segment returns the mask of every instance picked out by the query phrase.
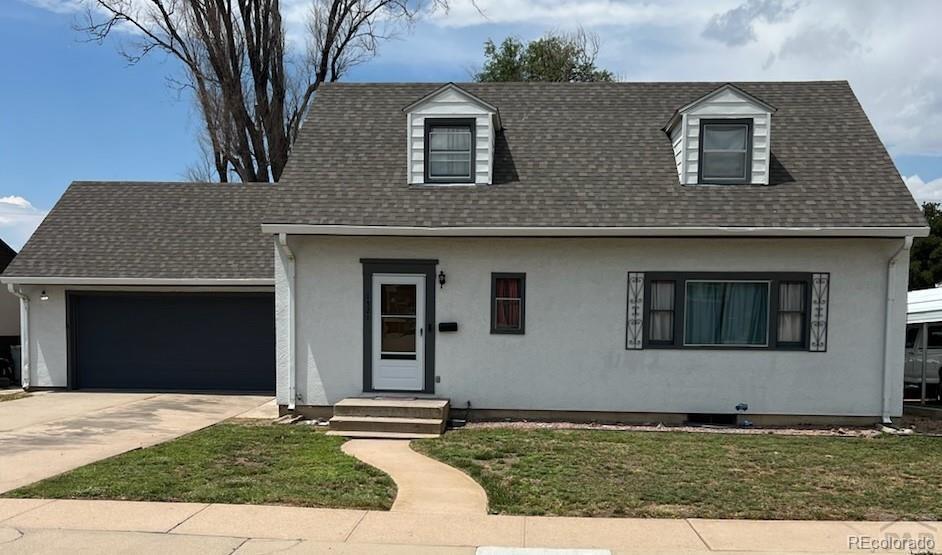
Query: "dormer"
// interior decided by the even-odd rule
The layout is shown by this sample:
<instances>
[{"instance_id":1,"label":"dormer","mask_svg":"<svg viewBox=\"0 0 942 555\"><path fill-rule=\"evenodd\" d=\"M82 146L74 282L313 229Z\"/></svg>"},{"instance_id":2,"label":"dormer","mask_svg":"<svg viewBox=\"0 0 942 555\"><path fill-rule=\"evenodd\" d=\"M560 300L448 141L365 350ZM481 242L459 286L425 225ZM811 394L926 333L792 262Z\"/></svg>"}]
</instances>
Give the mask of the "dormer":
<instances>
[{"instance_id":1,"label":"dormer","mask_svg":"<svg viewBox=\"0 0 942 555\"><path fill-rule=\"evenodd\" d=\"M444 185L460 185L491 184L493 180L494 149L496 137L500 130L500 118L497 108L453 83L448 83L405 107L408 135L407 172L409 184Z\"/></svg>"},{"instance_id":2,"label":"dormer","mask_svg":"<svg viewBox=\"0 0 942 555\"><path fill-rule=\"evenodd\" d=\"M776 108L730 84L726 84L676 110L665 129L672 143L680 183L686 185L718 185L769 184L770 144L771 117Z\"/></svg>"}]
</instances>

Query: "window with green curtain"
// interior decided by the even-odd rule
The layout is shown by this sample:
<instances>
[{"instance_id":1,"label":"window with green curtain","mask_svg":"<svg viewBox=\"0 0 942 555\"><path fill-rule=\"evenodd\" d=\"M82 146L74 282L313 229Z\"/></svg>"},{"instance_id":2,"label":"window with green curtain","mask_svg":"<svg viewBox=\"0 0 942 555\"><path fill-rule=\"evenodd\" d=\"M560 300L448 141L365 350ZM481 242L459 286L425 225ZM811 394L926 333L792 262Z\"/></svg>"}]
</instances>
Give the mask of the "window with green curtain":
<instances>
[{"instance_id":1,"label":"window with green curtain","mask_svg":"<svg viewBox=\"0 0 942 555\"><path fill-rule=\"evenodd\" d=\"M689 345L728 345L763 346L768 344L769 312L769 283L764 281L710 281L690 280L686 282L685 305L684 344Z\"/></svg>"}]
</instances>

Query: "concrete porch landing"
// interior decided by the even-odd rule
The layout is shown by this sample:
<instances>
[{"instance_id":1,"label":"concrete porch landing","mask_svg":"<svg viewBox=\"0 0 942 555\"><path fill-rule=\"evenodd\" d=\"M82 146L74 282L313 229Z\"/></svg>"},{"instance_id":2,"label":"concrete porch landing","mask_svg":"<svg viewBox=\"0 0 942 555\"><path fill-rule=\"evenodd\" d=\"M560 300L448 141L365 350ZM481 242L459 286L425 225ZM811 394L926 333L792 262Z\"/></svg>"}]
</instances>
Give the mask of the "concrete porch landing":
<instances>
[{"instance_id":1,"label":"concrete porch landing","mask_svg":"<svg viewBox=\"0 0 942 555\"><path fill-rule=\"evenodd\" d=\"M448 399L435 399L388 397L374 397L372 398L348 398L340 401L334 405L334 415L330 420L330 430L327 434L356 438L413 439L439 437L444 431L448 415L449 403Z\"/></svg>"}]
</instances>

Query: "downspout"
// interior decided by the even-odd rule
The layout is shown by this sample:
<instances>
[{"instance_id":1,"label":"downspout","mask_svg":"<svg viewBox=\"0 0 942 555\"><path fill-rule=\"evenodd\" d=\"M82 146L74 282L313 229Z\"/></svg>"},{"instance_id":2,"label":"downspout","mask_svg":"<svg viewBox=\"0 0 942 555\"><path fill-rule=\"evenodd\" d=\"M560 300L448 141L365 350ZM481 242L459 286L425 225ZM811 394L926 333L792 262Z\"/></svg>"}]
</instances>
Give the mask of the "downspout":
<instances>
[{"instance_id":1,"label":"downspout","mask_svg":"<svg viewBox=\"0 0 942 555\"><path fill-rule=\"evenodd\" d=\"M296 384L296 360L295 299L295 287L296 275L294 254L288 245L287 233L279 233L278 242L285 255L288 286L288 358L288 410L294 411L297 397Z\"/></svg>"},{"instance_id":2,"label":"downspout","mask_svg":"<svg viewBox=\"0 0 942 555\"><path fill-rule=\"evenodd\" d=\"M897 369L903 360L895 360L891 346L894 314L896 299L896 290L895 267L900 256L904 251L908 252L913 242L913 236L906 236L902 244L889 259L887 267L887 288L885 312L885 326L884 361L882 395L882 423L891 424L890 411L890 392L892 387L891 378L894 366Z\"/></svg>"},{"instance_id":3,"label":"downspout","mask_svg":"<svg viewBox=\"0 0 942 555\"><path fill-rule=\"evenodd\" d=\"M20 299L20 306L21 370L20 374L21 386L25 391L29 388L31 371L30 356L29 327L29 297L25 294L13 283L8 283L8 291Z\"/></svg>"}]
</instances>

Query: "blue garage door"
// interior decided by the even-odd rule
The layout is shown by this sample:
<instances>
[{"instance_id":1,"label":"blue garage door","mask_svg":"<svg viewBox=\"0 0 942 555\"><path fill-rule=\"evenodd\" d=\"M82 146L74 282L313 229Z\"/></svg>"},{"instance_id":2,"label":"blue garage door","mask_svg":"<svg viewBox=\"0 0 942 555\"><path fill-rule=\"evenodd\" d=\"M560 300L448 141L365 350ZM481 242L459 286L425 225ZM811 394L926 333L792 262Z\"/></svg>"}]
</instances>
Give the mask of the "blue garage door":
<instances>
[{"instance_id":1,"label":"blue garage door","mask_svg":"<svg viewBox=\"0 0 942 555\"><path fill-rule=\"evenodd\" d=\"M69 362L71 387L79 389L123 389L169 391L204 390L229 391L273 391L275 384L274 296L270 293L169 293L139 294L70 292L69 297Z\"/></svg>"}]
</instances>

